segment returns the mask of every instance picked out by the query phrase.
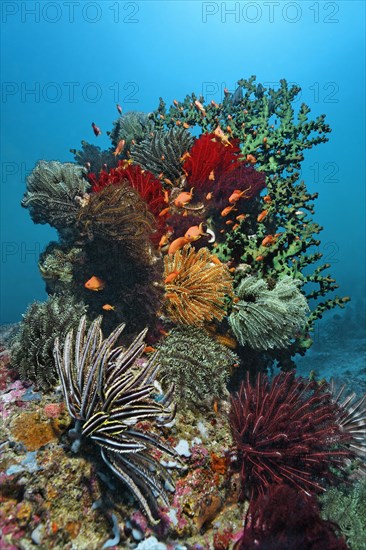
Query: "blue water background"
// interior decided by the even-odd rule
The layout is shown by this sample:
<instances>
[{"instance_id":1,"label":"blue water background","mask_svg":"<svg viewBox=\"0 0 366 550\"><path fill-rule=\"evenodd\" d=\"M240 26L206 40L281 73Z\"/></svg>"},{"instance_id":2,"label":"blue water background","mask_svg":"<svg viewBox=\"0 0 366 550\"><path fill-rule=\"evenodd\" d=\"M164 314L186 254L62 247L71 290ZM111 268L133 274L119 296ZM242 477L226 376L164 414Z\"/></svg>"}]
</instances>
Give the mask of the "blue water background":
<instances>
[{"instance_id":1,"label":"blue water background","mask_svg":"<svg viewBox=\"0 0 366 550\"><path fill-rule=\"evenodd\" d=\"M34 225L27 211L19 206L25 187L25 178L39 159L73 161L69 148L79 148L82 139L106 148L110 145L106 132L117 117L116 102L120 103L124 112L131 110L150 111L156 108L160 95L168 102L192 92L220 102L225 87L234 91L237 79L255 74L259 83L277 85L282 77L302 87L298 105L303 101L310 105L313 117L324 112L333 130L329 142L307 152L302 174L310 191L318 191L315 220L324 227L320 249L339 284L341 295L350 295L354 301L364 298L365 284L365 2L348 0L337 2L226 2L176 1L109 2L2 2L2 31L1 266L1 323L17 322L32 300L44 300L46 296L37 265L39 254L50 241L56 239L56 232L48 226ZM95 138L91 128L92 120L103 130L102 136Z\"/></svg>"}]
</instances>

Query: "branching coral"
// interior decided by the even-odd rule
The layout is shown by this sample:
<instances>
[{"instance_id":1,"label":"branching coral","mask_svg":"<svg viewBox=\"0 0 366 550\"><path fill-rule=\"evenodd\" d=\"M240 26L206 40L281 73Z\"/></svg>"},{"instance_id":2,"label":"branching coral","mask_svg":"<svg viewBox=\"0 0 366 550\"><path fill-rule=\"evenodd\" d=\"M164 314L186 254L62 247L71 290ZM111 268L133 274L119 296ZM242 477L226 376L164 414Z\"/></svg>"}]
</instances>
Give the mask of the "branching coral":
<instances>
[{"instance_id":1,"label":"branching coral","mask_svg":"<svg viewBox=\"0 0 366 550\"><path fill-rule=\"evenodd\" d=\"M238 357L226 347L214 340L202 329L183 325L173 329L158 347L162 372L175 386L175 394L183 406L193 403L198 403L208 399L221 398L228 395L226 386L231 368L238 362Z\"/></svg>"},{"instance_id":2,"label":"branching coral","mask_svg":"<svg viewBox=\"0 0 366 550\"><path fill-rule=\"evenodd\" d=\"M330 521L323 520L320 516L319 507L315 497L301 493L286 485L278 485L270 488L266 494L259 497L250 507L250 514L249 525L246 525L242 538L235 546L235 550L313 550L323 549L332 550L347 550L348 546L343 538L337 538L338 526Z\"/></svg>"},{"instance_id":3,"label":"branching coral","mask_svg":"<svg viewBox=\"0 0 366 550\"><path fill-rule=\"evenodd\" d=\"M120 347L114 347L125 325L118 326L104 341L100 327L102 317L96 318L87 332L85 315L80 321L76 335L70 330L67 335L61 352L59 337L56 339L54 353L56 366L60 376L67 407L70 415L75 421L75 427L72 431L73 438L80 443L82 437L88 437L100 447L102 458L115 475L129 487L138 499L150 521L155 524L158 508L157 500L160 496L165 504L169 504L164 485L173 488L170 477L160 464L150 453L153 448L175 455L173 449L155 434L138 428L138 421L147 419L161 425L172 420L175 411L171 406L172 387L161 399L153 399L156 392L154 384L159 367L156 357L149 362L139 366L135 362L141 355L145 347L144 338L146 331L142 332L126 350Z\"/></svg>"},{"instance_id":4,"label":"branching coral","mask_svg":"<svg viewBox=\"0 0 366 550\"><path fill-rule=\"evenodd\" d=\"M247 345L253 349L262 350L286 347L305 326L308 309L307 301L298 288L298 283L289 277L285 277L279 280L274 287L270 289L266 281L260 278L250 276L242 279L236 291L239 301L233 304L233 310L229 317L229 323L236 337L242 345Z\"/></svg>"},{"instance_id":5,"label":"branching coral","mask_svg":"<svg viewBox=\"0 0 366 550\"><path fill-rule=\"evenodd\" d=\"M77 224L81 234L90 240L101 238L123 243L124 247L132 254L138 255L148 242L148 236L152 231L153 219L145 204L131 186L125 182L118 185L110 185L104 188L100 192L91 194L86 203L81 209L78 216Z\"/></svg>"},{"instance_id":6,"label":"branching coral","mask_svg":"<svg viewBox=\"0 0 366 550\"><path fill-rule=\"evenodd\" d=\"M132 142L139 143L151 133L154 129L154 124L147 114L140 112L131 111L124 114L113 123L114 127L113 129L109 134L112 142L115 148L121 139L125 140L125 145L123 150L123 154L130 150Z\"/></svg>"},{"instance_id":7,"label":"branching coral","mask_svg":"<svg viewBox=\"0 0 366 550\"><path fill-rule=\"evenodd\" d=\"M237 464L241 474L242 496L249 494L250 498L263 493L274 484L286 483L305 492L321 492L325 482L333 482L340 479L333 473L336 467L340 472L348 459L355 455L348 445L352 438L343 431L338 419L338 406L332 403L331 395L315 383L296 378L292 373L280 373L270 383L265 375L258 374L254 385L250 384L249 377L242 383L239 393L232 396L230 418L233 437L236 444Z\"/></svg>"},{"instance_id":8,"label":"branching coral","mask_svg":"<svg viewBox=\"0 0 366 550\"><path fill-rule=\"evenodd\" d=\"M196 251L190 245L186 245L182 250L178 250L174 255L166 255L164 259L165 270L166 310L173 322L199 326L204 324L213 319L221 320L225 315L225 295L232 295L232 279L226 266L222 264L217 259L206 247Z\"/></svg>"},{"instance_id":9,"label":"branching coral","mask_svg":"<svg viewBox=\"0 0 366 550\"><path fill-rule=\"evenodd\" d=\"M47 223L59 230L63 230L66 227L73 226L77 217L80 206L80 201L87 191L89 187L87 180L83 177L86 173L86 169L71 163L62 163L55 161L39 161L27 179L27 191L22 201L22 206L29 209L32 220L36 223L46 224Z\"/></svg>"},{"instance_id":10,"label":"branching coral","mask_svg":"<svg viewBox=\"0 0 366 550\"><path fill-rule=\"evenodd\" d=\"M86 306L81 302L77 302L73 296L65 294L51 296L45 303L35 302L31 304L24 315L19 331L11 344L11 364L19 373L22 379L29 380L35 383L37 387L48 390L57 383L58 377L54 366L53 355L54 338L58 335L63 338L70 329L77 324L80 317L86 310Z\"/></svg>"},{"instance_id":11,"label":"branching coral","mask_svg":"<svg viewBox=\"0 0 366 550\"><path fill-rule=\"evenodd\" d=\"M139 164L143 169L148 170L157 176L162 173L169 179L173 181L182 174L182 157L191 147L194 140L190 133L184 129L173 128L166 132L155 132L152 137L145 138L142 142L133 146L131 150L131 157L135 163Z\"/></svg>"},{"instance_id":12,"label":"branching coral","mask_svg":"<svg viewBox=\"0 0 366 550\"><path fill-rule=\"evenodd\" d=\"M331 130L325 122L325 115L321 115L313 120L309 120L310 108L305 104L301 104L297 114L292 104L302 89L297 86L288 86L286 80L281 80L279 89L267 88L255 83L255 75L247 79L238 80L238 87L234 94L226 92L224 100L218 104L213 101L206 105L203 97L199 98L193 93L182 101L177 101L167 110L166 105L161 98L159 108L150 115L157 128L165 127L170 128L178 124L185 124L191 127L198 126L205 132L213 132L219 125L229 136L240 139L242 156L253 155L259 169L269 174L279 174L299 169L304 156L304 151L319 143L327 141L326 134ZM205 116L197 106L197 99L202 104Z\"/></svg>"}]
</instances>

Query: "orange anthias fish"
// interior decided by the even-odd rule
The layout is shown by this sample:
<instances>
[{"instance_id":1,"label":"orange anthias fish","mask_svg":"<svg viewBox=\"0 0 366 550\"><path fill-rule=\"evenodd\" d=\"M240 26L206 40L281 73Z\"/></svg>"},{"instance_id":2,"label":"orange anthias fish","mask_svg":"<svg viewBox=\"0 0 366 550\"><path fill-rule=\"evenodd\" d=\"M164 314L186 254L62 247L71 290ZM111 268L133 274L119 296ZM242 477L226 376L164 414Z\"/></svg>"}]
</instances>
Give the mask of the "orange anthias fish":
<instances>
[{"instance_id":1,"label":"orange anthias fish","mask_svg":"<svg viewBox=\"0 0 366 550\"><path fill-rule=\"evenodd\" d=\"M173 241L172 242L170 245L168 249L168 254L170 255L175 253L176 251L182 249L185 244L189 244L190 242L190 240L185 237L179 237Z\"/></svg>"},{"instance_id":2,"label":"orange anthias fish","mask_svg":"<svg viewBox=\"0 0 366 550\"><path fill-rule=\"evenodd\" d=\"M259 215L258 214L257 221L260 222L267 216L268 212L268 210L266 210L262 211Z\"/></svg>"},{"instance_id":3,"label":"orange anthias fish","mask_svg":"<svg viewBox=\"0 0 366 550\"><path fill-rule=\"evenodd\" d=\"M92 126L95 136L99 136L102 133L100 129L96 126L94 122L92 122Z\"/></svg>"},{"instance_id":4,"label":"orange anthias fish","mask_svg":"<svg viewBox=\"0 0 366 550\"><path fill-rule=\"evenodd\" d=\"M151 346L145 346L144 351L144 353L154 353L156 350L157 349Z\"/></svg>"},{"instance_id":5,"label":"orange anthias fish","mask_svg":"<svg viewBox=\"0 0 366 550\"><path fill-rule=\"evenodd\" d=\"M230 204L234 204L236 202L241 198L244 197L245 194L247 190L242 191L237 189L233 191L233 192L228 199Z\"/></svg>"},{"instance_id":6,"label":"orange anthias fish","mask_svg":"<svg viewBox=\"0 0 366 550\"><path fill-rule=\"evenodd\" d=\"M109 304L104 304L102 307L102 309L106 311L110 311L115 310L115 306L113 306Z\"/></svg>"},{"instance_id":7,"label":"orange anthias fish","mask_svg":"<svg viewBox=\"0 0 366 550\"><path fill-rule=\"evenodd\" d=\"M261 245L264 246L269 246L273 244L276 240L276 238L272 235L268 235L262 240Z\"/></svg>"},{"instance_id":8,"label":"orange anthias fish","mask_svg":"<svg viewBox=\"0 0 366 550\"><path fill-rule=\"evenodd\" d=\"M249 163L254 164L258 161L257 160L255 156L251 154L248 154L246 157L246 161Z\"/></svg>"},{"instance_id":9,"label":"orange anthias fish","mask_svg":"<svg viewBox=\"0 0 366 550\"><path fill-rule=\"evenodd\" d=\"M169 284L173 282L179 274L181 272L176 270L177 271L173 271L165 278L164 283L165 284Z\"/></svg>"},{"instance_id":10,"label":"orange anthias fish","mask_svg":"<svg viewBox=\"0 0 366 550\"><path fill-rule=\"evenodd\" d=\"M194 103L197 108L201 113L205 115L206 113L205 109L202 104L202 103L197 100Z\"/></svg>"},{"instance_id":11,"label":"orange anthias fish","mask_svg":"<svg viewBox=\"0 0 366 550\"><path fill-rule=\"evenodd\" d=\"M218 125L214 131L214 135L218 138L225 147L227 146L231 146L232 148L232 145L229 140L227 134L226 136L219 125Z\"/></svg>"},{"instance_id":12,"label":"orange anthias fish","mask_svg":"<svg viewBox=\"0 0 366 550\"><path fill-rule=\"evenodd\" d=\"M175 206L178 207L182 207L190 202L192 198L194 188L192 187L190 191L188 192L182 192L178 195L174 201Z\"/></svg>"},{"instance_id":13,"label":"orange anthias fish","mask_svg":"<svg viewBox=\"0 0 366 550\"><path fill-rule=\"evenodd\" d=\"M203 228L203 222L198 225L194 226L191 226L186 232L184 236L184 237L190 241L194 241L199 239L201 236L205 236L207 234L206 233Z\"/></svg>"},{"instance_id":14,"label":"orange anthias fish","mask_svg":"<svg viewBox=\"0 0 366 550\"><path fill-rule=\"evenodd\" d=\"M92 276L85 284L84 286L89 290L96 291L100 291L104 289L105 287L105 283L103 280L96 276Z\"/></svg>"},{"instance_id":15,"label":"orange anthias fish","mask_svg":"<svg viewBox=\"0 0 366 550\"><path fill-rule=\"evenodd\" d=\"M126 140L122 139L118 142L118 144L114 152L113 153L115 157L118 155L120 155L125 145L125 141Z\"/></svg>"},{"instance_id":16,"label":"orange anthias fish","mask_svg":"<svg viewBox=\"0 0 366 550\"><path fill-rule=\"evenodd\" d=\"M225 208L221 211L221 216L225 217L226 216L233 210L235 205L231 205L233 206L229 206Z\"/></svg>"}]
</instances>

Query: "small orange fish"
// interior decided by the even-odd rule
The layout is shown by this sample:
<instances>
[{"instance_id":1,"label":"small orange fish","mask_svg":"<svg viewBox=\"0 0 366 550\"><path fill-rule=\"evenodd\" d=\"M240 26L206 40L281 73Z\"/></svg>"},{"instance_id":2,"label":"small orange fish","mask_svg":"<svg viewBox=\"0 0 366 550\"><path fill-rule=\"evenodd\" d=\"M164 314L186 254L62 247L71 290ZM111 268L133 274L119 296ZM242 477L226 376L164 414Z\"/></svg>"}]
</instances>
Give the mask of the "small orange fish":
<instances>
[{"instance_id":1,"label":"small orange fish","mask_svg":"<svg viewBox=\"0 0 366 550\"><path fill-rule=\"evenodd\" d=\"M211 181L214 181L215 179L215 175L214 170L212 170L209 175L208 179Z\"/></svg>"},{"instance_id":2,"label":"small orange fish","mask_svg":"<svg viewBox=\"0 0 366 550\"><path fill-rule=\"evenodd\" d=\"M239 224L235 223L237 224L233 225L232 229L235 230L239 227Z\"/></svg>"},{"instance_id":3,"label":"small orange fish","mask_svg":"<svg viewBox=\"0 0 366 550\"><path fill-rule=\"evenodd\" d=\"M276 239L275 239L273 235L268 235L262 240L261 245L264 246L268 246L274 243Z\"/></svg>"},{"instance_id":4,"label":"small orange fish","mask_svg":"<svg viewBox=\"0 0 366 550\"><path fill-rule=\"evenodd\" d=\"M181 156L180 161L183 162L192 156L190 154L188 151L186 152Z\"/></svg>"},{"instance_id":5,"label":"small orange fish","mask_svg":"<svg viewBox=\"0 0 366 550\"><path fill-rule=\"evenodd\" d=\"M211 200L213 198L213 194L212 192L208 192L205 198L207 199L205 200Z\"/></svg>"},{"instance_id":6,"label":"small orange fish","mask_svg":"<svg viewBox=\"0 0 366 550\"><path fill-rule=\"evenodd\" d=\"M229 219L228 221L227 219L226 223L225 221L226 225L233 225L234 223L234 221Z\"/></svg>"},{"instance_id":7,"label":"small orange fish","mask_svg":"<svg viewBox=\"0 0 366 550\"><path fill-rule=\"evenodd\" d=\"M183 127L187 129L191 127L190 126L188 123L184 122L183 125Z\"/></svg>"},{"instance_id":8,"label":"small orange fish","mask_svg":"<svg viewBox=\"0 0 366 550\"><path fill-rule=\"evenodd\" d=\"M262 255L260 255L256 257L255 260L258 261L262 261L264 260L264 256Z\"/></svg>"},{"instance_id":9,"label":"small orange fish","mask_svg":"<svg viewBox=\"0 0 366 550\"><path fill-rule=\"evenodd\" d=\"M191 226L186 232L184 236L187 240L192 241L198 240L200 237L206 235L206 233L203 228L203 222L198 225L194 226Z\"/></svg>"},{"instance_id":10,"label":"small orange fish","mask_svg":"<svg viewBox=\"0 0 366 550\"><path fill-rule=\"evenodd\" d=\"M236 202L245 195L246 191L247 190L242 191L237 189L233 191L233 192L228 199L230 204L234 204Z\"/></svg>"},{"instance_id":11,"label":"small orange fish","mask_svg":"<svg viewBox=\"0 0 366 550\"><path fill-rule=\"evenodd\" d=\"M254 155L250 154L249 153L246 157L246 161L252 164L255 164L257 161L256 157Z\"/></svg>"},{"instance_id":12,"label":"small orange fish","mask_svg":"<svg viewBox=\"0 0 366 550\"><path fill-rule=\"evenodd\" d=\"M94 122L92 122L92 126L95 136L97 136L97 137L102 133L99 127L96 126Z\"/></svg>"},{"instance_id":13,"label":"small orange fish","mask_svg":"<svg viewBox=\"0 0 366 550\"><path fill-rule=\"evenodd\" d=\"M158 217L162 217L168 214L170 209L170 207L168 207L164 208L159 214Z\"/></svg>"},{"instance_id":14,"label":"small orange fish","mask_svg":"<svg viewBox=\"0 0 366 550\"><path fill-rule=\"evenodd\" d=\"M92 276L85 284L84 286L89 290L96 291L100 291L104 289L105 287L105 283L103 280L96 276Z\"/></svg>"},{"instance_id":15,"label":"small orange fish","mask_svg":"<svg viewBox=\"0 0 366 550\"><path fill-rule=\"evenodd\" d=\"M214 131L214 134L220 141L225 147L230 146L232 147L232 145L229 140L228 137L223 132L220 126L218 125Z\"/></svg>"},{"instance_id":16,"label":"small orange fish","mask_svg":"<svg viewBox=\"0 0 366 550\"><path fill-rule=\"evenodd\" d=\"M190 241L187 238L183 237L179 237L172 242L169 247L168 252L169 255L173 254L178 250L180 250L185 244L189 244Z\"/></svg>"},{"instance_id":17,"label":"small orange fish","mask_svg":"<svg viewBox=\"0 0 366 550\"><path fill-rule=\"evenodd\" d=\"M121 105L117 103L116 106L117 109L120 115L122 114L122 109Z\"/></svg>"},{"instance_id":18,"label":"small orange fish","mask_svg":"<svg viewBox=\"0 0 366 550\"><path fill-rule=\"evenodd\" d=\"M268 210L266 210L262 211L259 215L258 214L257 221L260 222L267 216L268 212Z\"/></svg>"},{"instance_id":19,"label":"small orange fish","mask_svg":"<svg viewBox=\"0 0 366 550\"><path fill-rule=\"evenodd\" d=\"M144 351L144 353L152 353L156 351L156 348L155 348L151 346L145 346Z\"/></svg>"},{"instance_id":20,"label":"small orange fish","mask_svg":"<svg viewBox=\"0 0 366 550\"><path fill-rule=\"evenodd\" d=\"M174 271L173 271L165 278L164 283L165 284L169 284L173 282L179 274L181 272L176 270Z\"/></svg>"},{"instance_id":21,"label":"small orange fish","mask_svg":"<svg viewBox=\"0 0 366 550\"><path fill-rule=\"evenodd\" d=\"M231 127L228 125L226 128L227 132L231 135L232 135L232 131L233 132Z\"/></svg>"},{"instance_id":22,"label":"small orange fish","mask_svg":"<svg viewBox=\"0 0 366 550\"><path fill-rule=\"evenodd\" d=\"M217 256L213 255L210 257L210 261L215 264L218 265L222 265L222 263Z\"/></svg>"},{"instance_id":23,"label":"small orange fish","mask_svg":"<svg viewBox=\"0 0 366 550\"><path fill-rule=\"evenodd\" d=\"M106 311L110 311L115 310L115 306L113 306L109 304L104 304L102 307L102 309Z\"/></svg>"},{"instance_id":24,"label":"small orange fish","mask_svg":"<svg viewBox=\"0 0 366 550\"><path fill-rule=\"evenodd\" d=\"M211 100L211 105L216 108L219 108L219 105L213 100Z\"/></svg>"},{"instance_id":25,"label":"small orange fish","mask_svg":"<svg viewBox=\"0 0 366 550\"><path fill-rule=\"evenodd\" d=\"M235 205L230 206L226 207L221 211L221 216L225 217L226 216L235 208Z\"/></svg>"},{"instance_id":26,"label":"small orange fish","mask_svg":"<svg viewBox=\"0 0 366 550\"><path fill-rule=\"evenodd\" d=\"M181 125L181 121L179 120L177 120L176 123L177 126L180 126Z\"/></svg>"},{"instance_id":27,"label":"small orange fish","mask_svg":"<svg viewBox=\"0 0 366 550\"><path fill-rule=\"evenodd\" d=\"M194 103L197 108L201 113L205 115L206 113L205 109L202 104L202 103L197 100Z\"/></svg>"},{"instance_id":28,"label":"small orange fish","mask_svg":"<svg viewBox=\"0 0 366 550\"><path fill-rule=\"evenodd\" d=\"M174 98L173 102L175 106L178 106L179 104L177 100L175 99Z\"/></svg>"},{"instance_id":29,"label":"small orange fish","mask_svg":"<svg viewBox=\"0 0 366 550\"><path fill-rule=\"evenodd\" d=\"M176 207L182 207L186 204L187 204L192 200L193 190L194 189L193 186L189 192L182 192L178 195L174 201L174 203Z\"/></svg>"},{"instance_id":30,"label":"small orange fish","mask_svg":"<svg viewBox=\"0 0 366 550\"><path fill-rule=\"evenodd\" d=\"M263 197L264 202L268 204L272 203L271 202L271 198L270 195L267 195Z\"/></svg>"},{"instance_id":31,"label":"small orange fish","mask_svg":"<svg viewBox=\"0 0 366 550\"><path fill-rule=\"evenodd\" d=\"M126 140L122 139L118 142L118 144L114 152L113 153L115 157L118 155L120 155L125 145L125 141Z\"/></svg>"},{"instance_id":32,"label":"small orange fish","mask_svg":"<svg viewBox=\"0 0 366 550\"><path fill-rule=\"evenodd\" d=\"M168 244L169 240L170 234L163 234L159 242L159 248L160 248Z\"/></svg>"},{"instance_id":33,"label":"small orange fish","mask_svg":"<svg viewBox=\"0 0 366 550\"><path fill-rule=\"evenodd\" d=\"M245 214L241 214L237 216L236 215L236 220L240 221L239 222L245 219L248 216Z\"/></svg>"}]
</instances>

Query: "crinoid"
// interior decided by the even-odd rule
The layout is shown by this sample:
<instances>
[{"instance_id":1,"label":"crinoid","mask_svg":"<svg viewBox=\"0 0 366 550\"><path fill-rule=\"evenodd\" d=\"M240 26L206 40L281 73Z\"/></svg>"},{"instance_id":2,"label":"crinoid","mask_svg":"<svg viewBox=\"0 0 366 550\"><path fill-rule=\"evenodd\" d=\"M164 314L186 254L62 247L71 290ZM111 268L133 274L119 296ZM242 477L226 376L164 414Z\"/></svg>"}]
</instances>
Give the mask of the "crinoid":
<instances>
[{"instance_id":1,"label":"crinoid","mask_svg":"<svg viewBox=\"0 0 366 550\"><path fill-rule=\"evenodd\" d=\"M80 232L91 240L98 238L119 242L123 244L128 252L138 255L148 240L148 235L152 232L154 220L152 214L148 211L147 206L134 189L125 181L118 185L109 185L97 193L92 193L87 203L81 209L78 218L78 225Z\"/></svg>"},{"instance_id":2,"label":"crinoid","mask_svg":"<svg viewBox=\"0 0 366 550\"><path fill-rule=\"evenodd\" d=\"M144 341L146 330L139 334L128 349L114 346L125 325L120 325L104 341L100 327L102 317L95 318L88 331L86 327L86 317L82 316L75 338L73 331L68 332L62 349L58 337L55 341L54 356L69 413L75 421L75 427L72 431L75 441L80 443L81 437L88 437L100 447L102 458L117 477L127 484L138 499L150 521L154 524L158 509L158 498L168 505L166 490L174 488L169 475L149 451L155 448L175 456L174 450L156 435L133 426L141 420L155 421L159 425L171 421L175 413L175 409L171 406L173 387L159 400L154 400L153 396L157 391L153 384L159 369L158 359L156 355L146 364L137 366L135 362L141 355L145 346Z\"/></svg>"},{"instance_id":3,"label":"crinoid","mask_svg":"<svg viewBox=\"0 0 366 550\"><path fill-rule=\"evenodd\" d=\"M366 393L357 400L355 392L349 392L345 384L337 388L337 386L333 378L330 381L330 390L332 397L332 401L339 406L338 421L344 432L351 435L350 446L354 453L365 462L366 460ZM362 469L366 473L366 465Z\"/></svg>"},{"instance_id":4,"label":"crinoid","mask_svg":"<svg viewBox=\"0 0 366 550\"><path fill-rule=\"evenodd\" d=\"M236 337L241 344L257 350L264 350L287 347L298 332L302 330L306 323L307 314L309 310L306 299L299 289L299 283L288 276L278 280L274 288L269 289L267 282L263 279L253 276L249 276L242 279L236 291L239 301L234 304L232 312L229 317L229 323Z\"/></svg>"},{"instance_id":5,"label":"crinoid","mask_svg":"<svg viewBox=\"0 0 366 550\"><path fill-rule=\"evenodd\" d=\"M146 138L140 143L133 146L131 151L131 155L134 162L138 163L143 169L148 170L157 176L162 173L168 178L173 180L182 175L182 157L192 146L194 139L186 129L182 128L173 128L166 132L157 132Z\"/></svg>"},{"instance_id":6,"label":"crinoid","mask_svg":"<svg viewBox=\"0 0 366 550\"><path fill-rule=\"evenodd\" d=\"M57 384L58 378L53 359L53 344L56 336L64 337L71 328L77 326L80 316L86 312L87 308L85 302L79 301L70 293L62 293L49 296L46 302L32 302L24 315L18 331L11 344L11 365L19 372L21 379L32 381L36 386L44 391L48 391Z\"/></svg>"},{"instance_id":7,"label":"crinoid","mask_svg":"<svg viewBox=\"0 0 366 550\"><path fill-rule=\"evenodd\" d=\"M338 538L337 531L339 531L339 526L331 521L321 519L319 505L315 496L301 493L285 484L272 486L264 495L260 495L250 506L249 520L246 524L243 535L235 546L235 550L314 550L318 549L337 550L350 550L344 538Z\"/></svg>"},{"instance_id":8,"label":"crinoid","mask_svg":"<svg viewBox=\"0 0 366 550\"><path fill-rule=\"evenodd\" d=\"M174 382L176 398L180 400L180 406L185 407L190 406L194 403L199 403L204 400L211 401L218 398L223 398L228 395L227 386L230 371L234 364L238 364L239 359L235 353L209 336L205 330L192 326L182 325L174 328L164 340L160 343L158 348L161 359L161 371L167 380Z\"/></svg>"},{"instance_id":9,"label":"crinoid","mask_svg":"<svg viewBox=\"0 0 366 550\"><path fill-rule=\"evenodd\" d=\"M59 230L63 230L67 227L74 225L80 208L80 204L87 191L90 186L88 182L84 177L86 174L86 168L70 163L61 163L57 161L50 161L48 162L41 160L37 164L27 179L27 190L21 203L23 207L29 209L32 220L36 223L45 224L47 223Z\"/></svg>"},{"instance_id":10,"label":"crinoid","mask_svg":"<svg viewBox=\"0 0 366 550\"><path fill-rule=\"evenodd\" d=\"M280 373L270 383L266 376L258 374L254 385L250 384L249 377L242 384L239 393L232 397L230 420L234 440L237 446L237 458L242 480L242 491L249 492L250 499L264 493L271 485L285 483L308 493L323 491L324 482L331 482L340 479L334 473L334 467L341 472L346 462L355 455L350 446L351 437L343 431L338 421L339 409L332 401L330 393L326 391L324 387L295 376L291 373Z\"/></svg>"},{"instance_id":11,"label":"crinoid","mask_svg":"<svg viewBox=\"0 0 366 550\"><path fill-rule=\"evenodd\" d=\"M200 326L213 319L221 320L225 315L225 295L232 296L232 279L227 267L223 264L205 247L197 251L189 245L185 245L183 249L172 255L165 255L164 260L165 269L166 309L169 316L174 322L179 323Z\"/></svg>"}]
</instances>

